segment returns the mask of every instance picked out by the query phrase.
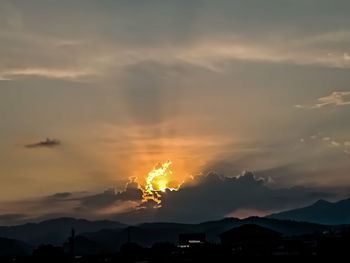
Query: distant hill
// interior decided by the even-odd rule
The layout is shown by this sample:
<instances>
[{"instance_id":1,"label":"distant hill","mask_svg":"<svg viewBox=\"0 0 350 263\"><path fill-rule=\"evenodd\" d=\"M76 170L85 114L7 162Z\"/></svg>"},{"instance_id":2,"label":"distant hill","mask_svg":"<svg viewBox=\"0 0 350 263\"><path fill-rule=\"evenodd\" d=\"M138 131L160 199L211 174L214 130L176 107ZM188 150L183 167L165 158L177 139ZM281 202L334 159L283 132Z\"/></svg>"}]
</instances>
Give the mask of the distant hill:
<instances>
[{"instance_id":1,"label":"distant hill","mask_svg":"<svg viewBox=\"0 0 350 263\"><path fill-rule=\"evenodd\" d=\"M77 234L85 232L93 232L108 228L125 228L126 225L117 222L104 220L102 221L89 221L84 219L64 218L60 218L56 219L48 220L37 223L28 223L23 225L11 226L0 226L0 237L10 238L23 241L36 246L43 243L57 245L61 245L67 239L70 234L72 228L74 228Z\"/></svg>"},{"instance_id":2,"label":"distant hill","mask_svg":"<svg viewBox=\"0 0 350 263\"><path fill-rule=\"evenodd\" d=\"M296 209L269 215L268 218L273 218L283 220L293 220L303 222L310 222L320 224L331 225L346 224L350 224L350 198L348 199L342 200L334 203L323 200L320 200L313 204L304 208Z\"/></svg>"}]
</instances>

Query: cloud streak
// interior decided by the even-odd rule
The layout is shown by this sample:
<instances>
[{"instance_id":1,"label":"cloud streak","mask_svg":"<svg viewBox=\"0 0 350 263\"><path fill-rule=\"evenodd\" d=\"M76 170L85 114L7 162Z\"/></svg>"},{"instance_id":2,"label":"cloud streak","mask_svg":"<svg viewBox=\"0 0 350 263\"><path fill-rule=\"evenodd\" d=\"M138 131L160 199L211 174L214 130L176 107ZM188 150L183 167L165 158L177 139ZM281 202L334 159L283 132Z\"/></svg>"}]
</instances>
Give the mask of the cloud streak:
<instances>
[{"instance_id":1,"label":"cloud streak","mask_svg":"<svg viewBox=\"0 0 350 263\"><path fill-rule=\"evenodd\" d=\"M122 45L111 40L102 41L87 41L83 39L71 40L48 37L50 41L44 40L45 36L35 35L31 36L30 33L26 33L27 37L23 39L15 39L25 46L28 41L34 39L41 45L43 50L42 54L36 54L34 47L22 50L20 56L13 52L10 47L5 47L9 54L4 54L5 60L11 60L13 65L10 69L7 64L0 65L0 79L14 80L22 76L33 77L40 77L54 79L64 79L74 81L84 80L92 78L109 77L114 75L116 69L120 70L133 65L148 62L155 62L165 65L188 65L216 72L223 72L227 67L227 63L237 60L242 61L265 63L274 63L290 65L317 66L332 68L350 68L350 61L347 53L341 53L331 47L324 47L325 43L334 42L329 36L343 36L336 41L346 42L350 37L350 32L346 31L340 33L336 31L325 34L315 35L308 38L293 36L284 36L282 41L269 38L254 39L240 34L228 33L229 37L223 38L218 37L216 41L208 38L186 42L181 45L168 45L163 44L139 46L132 43L128 45ZM66 65L74 65L68 69ZM34 64L33 56L37 57ZM27 58L22 61L22 57Z\"/></svg>"},{"instance_id":2,"label":"cloud streak","mask_svg":"<svg viewBox=\"0 0 350 263\"><path fill-rule=\"evenodd\" d=\"M74 69L70 70L64 69L42 68L26 68L22 69L16 69L4 71L0 73L1 74L1 78L5 80L10 80L18 77L25 76L43 77L47 78L68 79L76 79L83 78L83 77L91 75L89 71L81 69L76 70Z\"/></svg>"}]
</instances>

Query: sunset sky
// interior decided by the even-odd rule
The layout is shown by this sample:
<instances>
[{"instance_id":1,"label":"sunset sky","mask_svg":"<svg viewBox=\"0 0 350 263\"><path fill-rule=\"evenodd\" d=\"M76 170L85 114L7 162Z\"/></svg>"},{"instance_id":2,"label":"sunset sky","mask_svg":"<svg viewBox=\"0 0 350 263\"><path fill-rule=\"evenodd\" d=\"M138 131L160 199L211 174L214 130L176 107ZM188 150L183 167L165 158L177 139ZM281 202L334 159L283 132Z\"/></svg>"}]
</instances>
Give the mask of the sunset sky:
<instances>
[{"instance_id":1,"label":"sunset sky","mask_svg":"<svg viewBox=\"0 0 350 263\"><path fill-rule=\"evenodd\" d=\"M350 196L350 0L236 0L232 1L166 0L80 0L72 1L36 0L30 1L0 0L0 224L11 224L60 216L71 216L92 219L108 218L125 222L162 221L194 222L229 216L265 215L272 212L308 204L320 198L332 200ZM173 162L162 183L173 190L154 189L159 198L146 198L147 174L168 161Z\"/></svg>"}]
</instances>

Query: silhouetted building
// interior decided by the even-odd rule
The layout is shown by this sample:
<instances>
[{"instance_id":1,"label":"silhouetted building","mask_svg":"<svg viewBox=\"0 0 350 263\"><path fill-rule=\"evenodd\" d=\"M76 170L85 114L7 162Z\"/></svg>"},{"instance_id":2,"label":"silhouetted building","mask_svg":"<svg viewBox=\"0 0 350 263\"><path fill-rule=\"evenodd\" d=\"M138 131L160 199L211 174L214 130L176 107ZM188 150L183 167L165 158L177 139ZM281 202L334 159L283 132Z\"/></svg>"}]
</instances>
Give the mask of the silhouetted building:
<instances>
[{"instance_id":1,"label":"silhouetted building","mask_svg":"<svg viewBox=\"0 0 350 263\"><path fill-rule=\"evenodd\" d=\"M220 235L221 242L224 247L230 249L233 254L248 255L272 255L273 252L280 243L281 238L281 234L277 232L270 229L253 224L247 224L236 228L234 228L225 232Z\"/></svg>"},{"instance_id":2,"label":"silhouetted building","mask_svg":"<svg viewBox=\"0 0 350 263\"><path fill-rule=\"evenodd\" d=\"M331 234L320 236L318 240L317 253L318 255L325 256L334 256L334 255L347 257L349 256L350 246L350 236L346 233L343 233L339 234Z\"/></svg>"},{"instance_id":3,"label":"silhouetted building","mask_svg":"<svg viewBox=\"0 0 350 263\"><path fill-rule=\"evenodd\" d=\"M206 242L206 238L205 233L182 233L184 234L179 234L179 247L181 248L196 247L204 245Z\"/></svg>"},{"instance_id":4,"label":"silhouetted building","mask_svg":"<svg viewBox=\"0 0 350 263\"><path fill-rule=\"evenodd\" d=\"M303 255L304 256L309 256L316 255L316 251L318 243L318 235L313 235L309 234L311 235L292 236L288 237L284 237L281 242L276 248L273 253L273 255L299 256Z\"/></svg>"}]
</instances>

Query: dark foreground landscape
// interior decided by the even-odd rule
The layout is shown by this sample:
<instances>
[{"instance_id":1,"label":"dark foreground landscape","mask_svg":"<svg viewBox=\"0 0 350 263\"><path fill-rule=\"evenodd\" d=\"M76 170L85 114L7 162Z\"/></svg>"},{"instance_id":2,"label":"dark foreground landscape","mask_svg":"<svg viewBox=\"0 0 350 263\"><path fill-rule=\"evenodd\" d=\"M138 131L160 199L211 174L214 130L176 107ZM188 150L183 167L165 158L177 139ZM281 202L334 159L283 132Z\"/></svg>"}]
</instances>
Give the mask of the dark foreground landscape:
<instances>
[{"instance_id":1,"label":"dark foreground landscape","mask_svg":"<svg viewBox=\"0 0 350 263\"><path fill-rule=\"evenodd\" d=\"M205 261L214 262L231 262L248 257L274 257L274 259L292 259L298 257L304 257L315 260L321 257L348 256L350 241L350 225L326 225L269 218L251 217L244 219L230 218L197 224L157 223L147 223L134 226L128 226L114 221L88 221L83 219L63 218L49 220L38 223L30 223L16 226L0 227L0 248L1 262L201 262Z\"/></svg>"}]
</instances>

